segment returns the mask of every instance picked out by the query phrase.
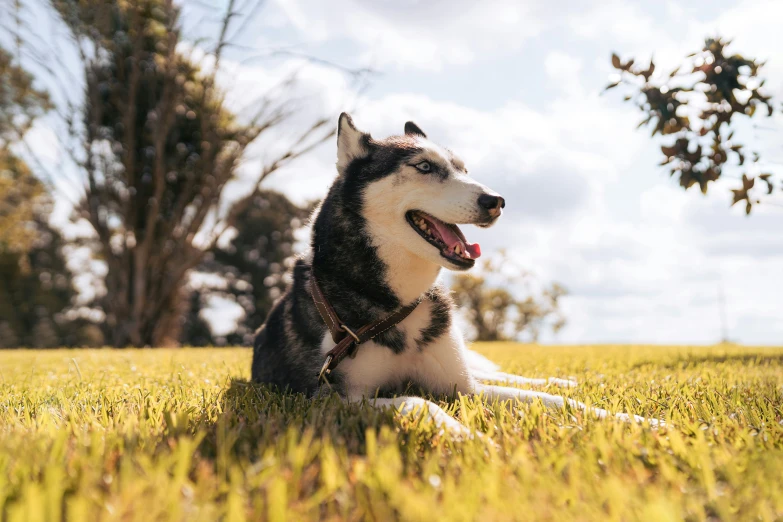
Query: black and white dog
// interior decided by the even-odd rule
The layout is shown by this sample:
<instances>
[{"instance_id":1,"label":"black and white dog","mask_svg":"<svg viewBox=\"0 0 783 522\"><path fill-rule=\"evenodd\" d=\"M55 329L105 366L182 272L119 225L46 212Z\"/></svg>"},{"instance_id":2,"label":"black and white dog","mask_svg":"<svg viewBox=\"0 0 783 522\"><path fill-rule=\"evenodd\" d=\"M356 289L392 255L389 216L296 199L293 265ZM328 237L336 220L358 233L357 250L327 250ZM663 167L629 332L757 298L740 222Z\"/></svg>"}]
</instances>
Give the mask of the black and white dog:
<instances>
[{"instance_id":1,"label":"black and white dog","mask_svg":"<svg viewBox=\"0 0 783 522\"><path fill-rule=\"evenodd\" d=\"M540 400L548 407L562 407L566 399L545 393L487 384L481 381L521 384L547 384L546 379L529 379L499 372L491 362L468 349L453 319L454 309L447 289L437 280L441 269L469 270L480 255L479 245L468 242L456 224L474 224L484 228L496 223L506 203L501 196L470 178L463 162L450 151L435 144L412 122L405 123L404 135L378 140L357 129L349 115L344 113L339 117L337 144L337 177L313 219L310 249L294 268L292 285L275 306L255 338L252 380L313 396L322 384L318 378L326 354L336 345L313 301L313 275L324 295L343 323L357 329L420 299L418 306L403 321L359 346L352 358L346 358L329 375L329 387L348 400L368 399L377 406L393 406L404 412L422 408L439 426L458 433L467 429L435 404L422 398L398 395L412 388L431 395L482 394L491 399L531 401ZM599 417L611 415L604 410L590 408ZM571 406L585 410L586 405L569 399ZM571 385L571 381L550 379L554 384ZM619 414L618 418L644 420L640 417Z\"/></svg>"}]
</instances>

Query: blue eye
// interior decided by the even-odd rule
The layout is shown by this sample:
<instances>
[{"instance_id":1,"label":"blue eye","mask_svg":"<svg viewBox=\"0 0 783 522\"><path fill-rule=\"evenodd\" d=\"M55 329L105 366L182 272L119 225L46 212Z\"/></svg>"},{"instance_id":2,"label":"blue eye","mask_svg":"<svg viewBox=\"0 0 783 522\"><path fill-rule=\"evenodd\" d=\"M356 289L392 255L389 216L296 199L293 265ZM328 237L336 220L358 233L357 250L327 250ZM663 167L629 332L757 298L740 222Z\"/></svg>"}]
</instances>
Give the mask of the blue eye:
<instances>
[{"instance_id":1,"label":"blue eye","mask_svg":"<svg viewBox=\"0 0 783 522\"><path fill-rule=\"evenodd\" d=\"M424 172L430 172L431 170L431 166L429 162L425 161L415 165L415 166L419 171Z\"/></svg>"}]
</instances>

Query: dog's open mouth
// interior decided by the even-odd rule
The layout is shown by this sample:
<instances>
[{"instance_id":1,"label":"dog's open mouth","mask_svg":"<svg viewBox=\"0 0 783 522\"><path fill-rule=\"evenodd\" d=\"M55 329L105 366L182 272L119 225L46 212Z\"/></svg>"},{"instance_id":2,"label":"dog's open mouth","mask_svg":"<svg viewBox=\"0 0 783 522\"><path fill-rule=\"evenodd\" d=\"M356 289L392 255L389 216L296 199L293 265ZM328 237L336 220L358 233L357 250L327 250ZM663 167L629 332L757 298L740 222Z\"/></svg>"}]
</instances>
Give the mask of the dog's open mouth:
<instances>
[{"instance_id":1,"label":"dog's open mouth","mask_svg":"<svg viewBox=\"0 0 783 522\"><path fill-rule=\"evenodd\" d=\"M427 241L438 249L443 257L460 266L468 268L472 267L481 253L479 244L469 243L457 225L446 223L422 211L413 210L406 213L406 218L410 225Z\"/></svg>"}]
</instances>

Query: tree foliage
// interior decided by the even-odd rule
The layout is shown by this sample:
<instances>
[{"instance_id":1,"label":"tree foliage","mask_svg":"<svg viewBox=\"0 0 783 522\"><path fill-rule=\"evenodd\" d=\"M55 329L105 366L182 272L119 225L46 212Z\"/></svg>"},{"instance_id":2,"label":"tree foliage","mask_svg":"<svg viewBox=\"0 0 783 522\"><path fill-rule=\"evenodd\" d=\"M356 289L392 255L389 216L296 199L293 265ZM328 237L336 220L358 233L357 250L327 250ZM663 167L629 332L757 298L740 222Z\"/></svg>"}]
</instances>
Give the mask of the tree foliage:
<instances>
[{"instance_id":1,"label":"tree foliage","mask_svg":"<svg viewBox=\"0 0 783 522\"><path fill-rule=\"evenodd\" d=\"M757 164L760 158L757 152L748 153L744 144L735 139L735 127L738 120L753 117L759 109L770 117L774 110L771 98L763 92L764 80L759 76L764 64L754 59L727 52L729 42L718 37L707 39L701 51L688 55L686 62L660 79L654 75L656 68L654 61L645 66L637 65L633 57L625 62L616 54L612 54L612 66L620 72L620 78L607 86L607 90L624 84L630 92L624 99L636 104L645 116L638 126L651 126L653 136L658 134L666 138L661 147L664 158L662 163L686 190L696 184L705 195L711 183L725 176L728 167L734 166L742 170L740 187L732 190L734 204L745 201L745 213L750 213L754 204L761 203L761 196L783 188L783 183L768 172L762 172L757 168L749 168L748 163Z\"/></svg>"},{"instance_id":2,"label":"tree foliage","mask_svg":"<svg viewBox=\"0 0 783 522\"><path fill-rule=\"evenodd\" d=\"M0 248L0 347L9 348L18 346L44 348L81 345L84 340L81 331L89 326L86 321L68 313L76 294L62 250L65 244L61 234L42 217L45 213L35 215L32 220L24 222L24 230L34 238L24 251Z\"/></svg>"},{"instance_id":3,"label":"tree foliage","mask_svg":"<svg viewBox=\"0 0 783 522\"><path fill-rule=\"evenodd\" d=\"M544 329L548 327L555 333L565 326L566 320L560 308L560 299L567 294L567 290L558 283L552 283L536 294L533 290L533 277L528 273L520 269L514 263L505 253L501 253L496 259L488 258L483 262L480 271L473 273L463 273L455 276L452 287L456 303L462 308L474 331L474 336L477 341L525 340L536 342ZM515 285L521 285L525 291L523 296L514 295L511 290ZM495 279L499 283L493 286L491 279Z\"/></svg>"},{"instance_id":4,"label":"tree foliage","mask_svg":"<svg viewBox=\"0 0 783 522\"><path fill-rule=\"evenodd\" d=\"M0 148L7 148L10 144L20 141L31 127L36 118L45 113L53 107L47 93L34 87L33 83L34 79L30 73L14 62L12 55L6 50L0 47L0 101Z\"/></svg>"},{"instance_id":5,"label":"tree foliage","mask_svg":"<svg viewBox=\"0 0 783 522\"><path fill-rule=\"evenodd\" d=\"M24 160L14 153L13 148L20 145L37 118L52 108L48 94L34 87L32 75L15 63L11 54L0 47L0 348L70 346L81 343L79 324L67 315L75 294L71 274L66 264L62 249L65 244L59 231L50 225L49 219L53 205L45 186L33 174Z\"/></svg>"},{"instance_id":6,"label":"tree foliage","mask_svg":"<svg viewBox=\"0 0 783 522\"><path fill-rule=\"evenodd\" d=\"M195 346L228 344L232 345L251 344L255 331L262 325L274 302L282 293L286 286L285 274L293 259L295 238L295 233L303 224L311 210L311 206L301 207L294 204L283 194L270 190L264 190L257 195L252 204L239 215L236 235L224 246L216 246L197 269L197 273L222 276L223 282L217 285L202 284L194 287L190 300L190 307L182 337L183 344ZM208 313L207 302L211 297L220 297L240 305L244 314L235 332L223 338L214 337L202 314Z\"/></svg>"},{"instance_id":7,"label":"tree foliage","mask_svg":"<svg viewBox=\"0 0 783 522\"><path fill-rule=\"evenodd\" d=\"M36 239L35 232L30 225L41 214L40 209L36 208L40 199L45 193L44 188L39 180L34 177L24 161L20 159L7 149L0 149L0 249L20 253L28 251Z\"/></svg>"},{"instance_id":8,"label":"tree foliage","mask_svg":"<svg viewBox=\"0 0 783 522\"><path fill-rule=\"evenodd\" d=\"M32 126L35 119L50 109L51 105L48 95L44 92L33 87L33 76L14 62L11 54L0 47L0 247L5 251L26 252L36 237L26 226L36 218L35 204L45 191L39 180L34 177L27 164L13 152L12 147L19 144Z\"/></svg>"},{"instance_id":9,"label":"tree foliage","mask_svg":"<svg viewBox=\"0 0 783 522\"><path fill-rule=\"evenodd\" d=\"M85 322L68 314L76 293L72 283L72 275L66 264L63 249L65 243L59 231L48 223L52 203L41 183L32 174L23 161L13 155L7 150L0 150L0 347L9 348L21 346L46 348L82 344L81 330L88 326Z\"/></svg>"},{"instance_id":10,"label":"tree foliage","mask_svg":"<svg viewBox=\"0 0 783 522\"><path fill-rule=\"evenodd\" d=\"M242 198L227 197L224 188L235 178L248 146L263 134L272 132L293 115L290 100L266 97L240 119L227 109L216 80L229 26L240 20L233 0L229 1L217 43L204 62L184 54L177 8L168 0L130 0L122 3L99 0L56 0L52 1L70 27L81 52L87 86L82 109L67 122L78 143L71 154L86 177L85 193L78 207L79 216L87 220L95 232L95 250L108 266L104 293L98 304L106 313L106 341L115 346L176 344L182 329L181 315L188 309L186 285L190 271L202 263L224 232L231 230L260 194L262 181L280 167L306 153L334 133L326 119L314 119L288 148L264 163L252 182L252 190Z\"/></svg>"}]
</instances>

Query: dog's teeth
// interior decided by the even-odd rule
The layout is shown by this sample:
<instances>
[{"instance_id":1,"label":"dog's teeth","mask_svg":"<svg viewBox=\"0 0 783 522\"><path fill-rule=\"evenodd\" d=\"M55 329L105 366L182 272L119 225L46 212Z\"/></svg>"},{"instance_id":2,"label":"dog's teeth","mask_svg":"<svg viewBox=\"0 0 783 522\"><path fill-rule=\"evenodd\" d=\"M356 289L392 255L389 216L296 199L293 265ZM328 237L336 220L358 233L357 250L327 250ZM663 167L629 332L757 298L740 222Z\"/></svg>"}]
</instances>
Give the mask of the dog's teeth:
<instances>
[{"instance_id":1,"label":"dog's teeth","mask_svg":"<svg viewBox=\"0 0 783 522\"><path fill-rule=\"evenodd\" d=\"M419 226L420 229L425 230L427 229L427 225L424 223L420 223Z\"/></svg>"},{"instance_id":2,"label":"dog's teeth","mask_svg":"<svg viewBox=\"0 0 783 522\"><path fill-rule=\"evenodd\" d=\"M459 244L457 244L454 249L455 253L460 254L461 254L461 248Z\"/></svg>"}]
</instances>

